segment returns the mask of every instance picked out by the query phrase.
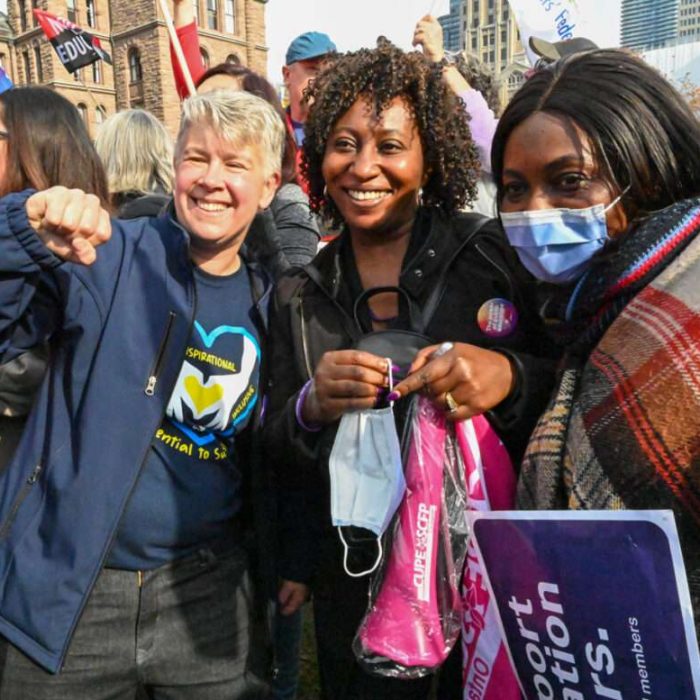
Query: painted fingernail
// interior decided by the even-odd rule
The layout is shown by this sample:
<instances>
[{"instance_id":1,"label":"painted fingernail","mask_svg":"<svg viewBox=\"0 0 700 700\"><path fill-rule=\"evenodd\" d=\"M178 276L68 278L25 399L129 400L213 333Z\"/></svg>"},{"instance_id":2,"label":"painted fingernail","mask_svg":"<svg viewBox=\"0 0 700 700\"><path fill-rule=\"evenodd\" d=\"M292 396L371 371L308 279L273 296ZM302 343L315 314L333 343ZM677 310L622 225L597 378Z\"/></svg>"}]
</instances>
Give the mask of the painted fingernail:
<instances>
[{"instance_id":1,"label":"painted fingernail","mask_svg":"<svg viewBox=\"0 0 700 700\"><path fill-rule=\"evenodd\" d=\"M400 393L395 391L393 391L388 394L387 399L387 400L391 402L396 401L401 397Z\"/></svg>"},{"instance_id":2,"label":"painted fingernail","mask_svg":"<svg viewBox=\"0 0 700 700\"><path fill-rule=\"evenodd\" d=\"M392 364L391 367L392 373L397 373L401 372L401 367L395 364Z\"/></svg>"}]
</instances>

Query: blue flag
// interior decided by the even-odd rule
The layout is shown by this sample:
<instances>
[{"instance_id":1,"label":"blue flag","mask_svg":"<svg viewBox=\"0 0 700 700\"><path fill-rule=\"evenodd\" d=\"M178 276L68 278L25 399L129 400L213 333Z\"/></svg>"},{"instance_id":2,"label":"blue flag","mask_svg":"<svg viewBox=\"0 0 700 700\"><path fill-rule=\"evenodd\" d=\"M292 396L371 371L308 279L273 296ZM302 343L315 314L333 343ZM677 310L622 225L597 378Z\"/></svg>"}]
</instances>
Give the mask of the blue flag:
<instances>
[{"instance_id":1,"label":"blue flag","mask_svg":"<svg viewBox=\"0 0 700 700\"><path fill-rule=\"evenodd\" d=\"M0 94L14 87L13 83L4 70L0 66Z\"/></svg>"}]
</instances>

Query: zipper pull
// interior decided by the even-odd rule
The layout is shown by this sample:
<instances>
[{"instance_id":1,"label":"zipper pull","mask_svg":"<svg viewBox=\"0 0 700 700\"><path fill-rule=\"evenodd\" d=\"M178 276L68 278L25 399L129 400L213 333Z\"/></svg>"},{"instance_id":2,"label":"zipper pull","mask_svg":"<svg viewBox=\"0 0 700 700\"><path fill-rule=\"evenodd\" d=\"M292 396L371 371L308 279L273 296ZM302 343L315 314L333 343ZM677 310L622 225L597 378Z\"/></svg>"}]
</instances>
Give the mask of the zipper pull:
<instances>
[{"instance_id":1,"label":"zipper pull","mask_svg":"<svg viewBox=\"0 0 700 700\"><path fill-rule=\"evenodd\" d=\"M148 396L153 396L154 394L157 381L156 375L151 375L148 379L147 384L145 388L145 394Z\"/></svg>"},{"instance_id":2,"label":"zipper pull","mask_svg":"<svg viewBox=\"0 0 700 700\"><path fill-rule=\"evenodd\" d=\"M42 470L42 465L38 463L35 467L32 473L27 480L27 484L32 485L37 481Z\"/></svg>"}]
</instances>

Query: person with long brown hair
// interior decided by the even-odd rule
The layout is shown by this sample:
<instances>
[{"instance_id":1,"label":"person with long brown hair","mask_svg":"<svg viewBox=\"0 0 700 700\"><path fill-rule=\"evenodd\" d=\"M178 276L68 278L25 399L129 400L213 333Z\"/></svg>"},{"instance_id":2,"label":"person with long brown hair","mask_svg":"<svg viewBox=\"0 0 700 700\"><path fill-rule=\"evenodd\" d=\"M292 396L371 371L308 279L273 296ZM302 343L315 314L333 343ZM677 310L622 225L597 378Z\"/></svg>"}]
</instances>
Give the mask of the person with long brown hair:
<instances>
[{"instance_id":1,"label":"person with long brown hair","mask_svg":"<svg viewBox=\"0 0 700 700\"><path fill-rule=\"evenodd\" d=\"M77 110L68 100L52 90L41 87L18 87L0 94L0 196L30 188L41 190L57 185L80 189L98 196L105 207L109 207L107 179L101 162L92 144L84 122ZM46 347L42 345L26 352L0 366L0 469L5 466L13 454L20 437L46 367L47 357Z\"/></svg>"}]
</instances>

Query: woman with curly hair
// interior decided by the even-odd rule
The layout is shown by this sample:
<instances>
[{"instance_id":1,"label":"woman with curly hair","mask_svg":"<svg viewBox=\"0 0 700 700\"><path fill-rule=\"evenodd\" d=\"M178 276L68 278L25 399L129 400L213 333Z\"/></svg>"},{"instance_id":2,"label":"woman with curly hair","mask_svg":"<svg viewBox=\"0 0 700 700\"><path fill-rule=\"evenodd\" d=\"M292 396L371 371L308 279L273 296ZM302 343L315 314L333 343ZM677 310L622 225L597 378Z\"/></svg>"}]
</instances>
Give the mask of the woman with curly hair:
<instances>
[{"instance_id":1,"label":"woman with curly hair","mask_svg":"<svg viewBox=\"0 0 700 700\"><path fill-rule=\"evenodd\" d=\"M306 126L303 169L309 183L312 208L331 220L343 232L308 265L280 282L271 324L271 390L265 440L281 492L283 530L280 601L288 613L299 607L312 585L321 682L325 698L427 698L431 678L406 681L370 676L356 662L350 645L367 606L369 578L351 578L344 573L342 549L329 512L329 456L342 414L384 404L388 368L385 358L353 348L358 338L379 329L416 330L414 320L422 315L430 345L411 357L420 385L454 421L488 410L516 462L548 392L551 361L538 360L540 331L526 294L528 279L505 240L497 222L457 211L474 196L479 165L465 112L440 77L440 68L417 52L406 53L381 40L378 48L345 54L309 88L313 103ZM376 556L376 539L368 536L369 547L351 546L349 564L357 571ZM436 344L450 341L451 349L431 360ZM412 390L411 375L397 387L405 395ZM459 687L458 665L450 675Z\"/></svg>"}]
</instances>

